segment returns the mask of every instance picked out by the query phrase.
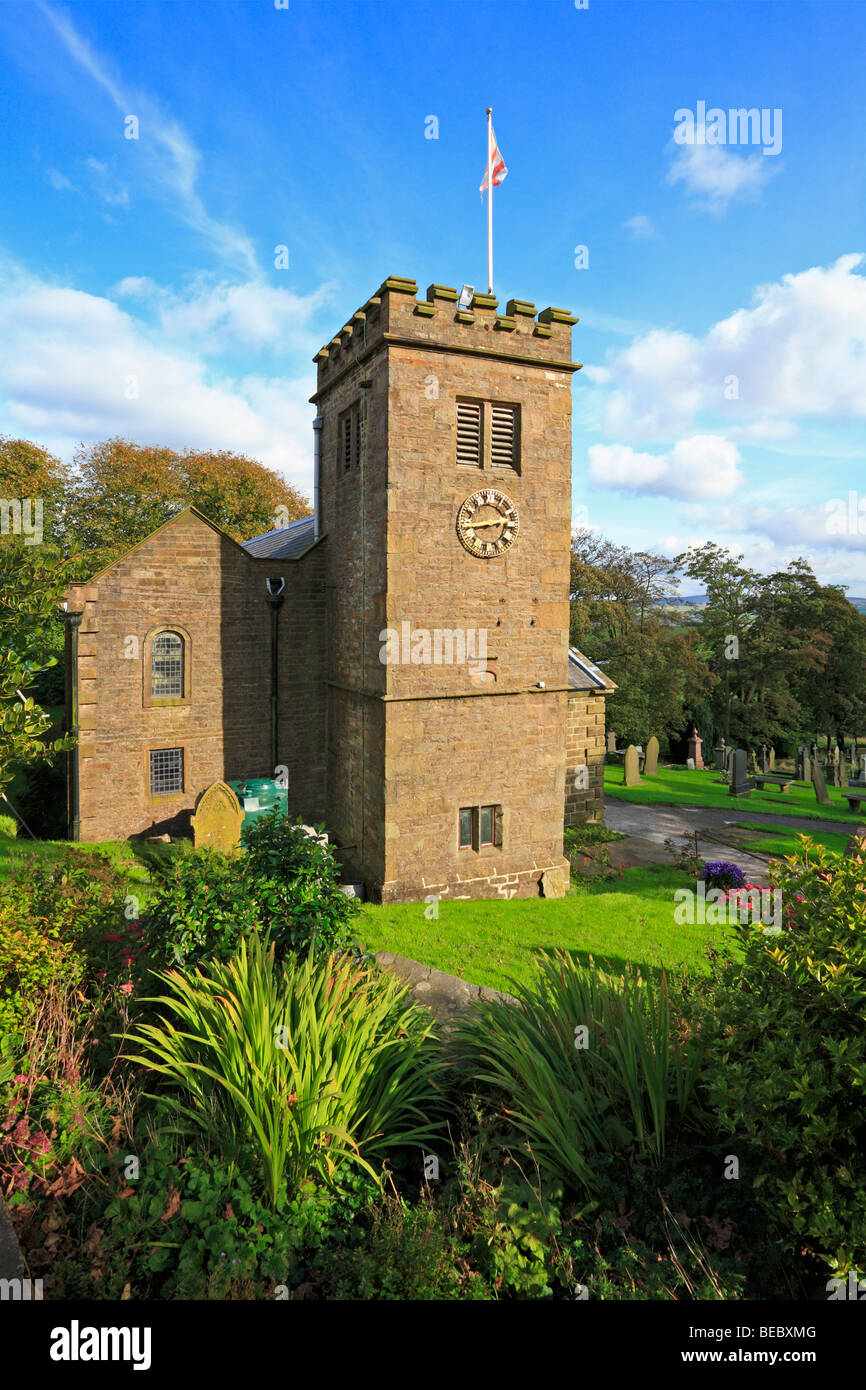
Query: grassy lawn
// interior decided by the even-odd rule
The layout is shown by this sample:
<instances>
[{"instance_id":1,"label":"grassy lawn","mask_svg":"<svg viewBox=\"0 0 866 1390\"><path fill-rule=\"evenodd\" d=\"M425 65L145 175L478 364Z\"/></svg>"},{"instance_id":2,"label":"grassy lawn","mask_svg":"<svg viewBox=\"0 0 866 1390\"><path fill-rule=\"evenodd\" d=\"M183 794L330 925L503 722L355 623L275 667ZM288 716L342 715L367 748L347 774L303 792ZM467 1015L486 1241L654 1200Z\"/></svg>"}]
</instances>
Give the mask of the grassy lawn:
<instances>
[{"instance_id":1,"label":"grassy lawn","mask_svg":"<svg viewBox=\"0 0 866 1390\"><path fill-rule=\"evenodd\" d=\"M755 831L756 837L747 841L745 847L750 850L780 858L800 853L802 848L798 832L788 828L770 829L766 825L741 823L741 827ZM827 831L808 836L810 840L823 846L835 854L842 855L850 837L846 834Z\"/></svg>"},{"instance_id":2,"label":"grassy lawn","mask_svg":"<svg viewBox=\"0 0 866 1390\"><path fill-rule=\"evenodd\" d=\"M36 856L51 862L57 860L68 847L88 852L102 851L107 854L131 885L136 885L140 896L146 898L149 879L146 869L136 860L125 841L114 841L92 844L75 844L71 842L32 840L23 833L16 839L0 833L0 884L8 880L13 860L17 861Z\"/></svg>"},{"instance_id":3,"label":"grassy lawn","mask_svg":"<svg viewBox=\"0 0 866 1390\"><path fill-rule=\"evenodd\" d=\"M793 786L788 793L766 789L762 792L754 790L748 798L732 798L725 784L717 780L717 773L711 769L694 770L660 768L658 774L644 779L638 787L627 788L623 785L621 768L609 764L604 770L605 794L613 798L639 804L693 805L719 808L734 812L741 808L760 813L846 821L856 824L866 824L866 817L852 813L839 788L828 786L828 794L833 802L832 806L818 806L811 786Z\"/></svg>"},{"instance_id":4,"label":"grassy lawn","mask_svg":"<svg viewBox=\"0 0 866 1390\"><path fill-rule=\"evenodd\" d=\"M440 902L438 921L425 919L425 903L364 906L358 933L371 951L384 950L407 957L478 984L508 990L510 979L528 981L534 972L533 951L560 948L582 960L606 961L616 970L630 960L652 970L663 965L704 973L706 945L721 945L728 931L722 926L677 924L674 920L674 890L690 886L686 874L666 864L648 869L627 869L621 879L583 881L560 900L529 899Z\"/></svg>"}]
</instances>

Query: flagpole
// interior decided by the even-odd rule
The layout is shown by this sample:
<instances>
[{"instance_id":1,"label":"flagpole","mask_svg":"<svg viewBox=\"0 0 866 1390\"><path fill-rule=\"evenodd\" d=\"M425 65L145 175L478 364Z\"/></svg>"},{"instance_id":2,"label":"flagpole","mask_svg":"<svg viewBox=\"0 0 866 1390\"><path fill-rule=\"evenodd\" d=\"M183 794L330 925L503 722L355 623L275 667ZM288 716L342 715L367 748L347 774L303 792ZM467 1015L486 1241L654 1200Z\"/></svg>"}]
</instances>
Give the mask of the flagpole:
<instances>
[{"instance_id":1,"label":"flagpole","mask_svg":"<svg viewBox=\"0 0 866 1390\"><path fill-rule=\"evenodd\" d=\"M488 294L493 294L493 180L492 157L492 108L487 107L486 112L487 117L488 191Z\"/></svg>"}]
</instances>

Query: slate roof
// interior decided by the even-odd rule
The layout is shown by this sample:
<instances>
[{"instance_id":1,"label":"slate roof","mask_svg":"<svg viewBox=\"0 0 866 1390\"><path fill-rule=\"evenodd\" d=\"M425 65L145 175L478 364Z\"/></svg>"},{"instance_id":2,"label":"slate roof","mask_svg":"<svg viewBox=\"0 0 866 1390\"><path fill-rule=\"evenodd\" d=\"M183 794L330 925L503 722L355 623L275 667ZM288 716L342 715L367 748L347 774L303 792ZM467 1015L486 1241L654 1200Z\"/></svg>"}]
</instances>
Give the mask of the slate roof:
<instances>
[{"instance_id":1,"label":"slate roof","mask_svg":"<svg viewBox=\"0 0 866 1390\"><path fill-rule=\"evenodd\" d=\"M287 559L298 558L314 541L314 515L290 523L286 526L251 539L243 543L243 548L253 556L259 558Z\"/></svg>"},{"instance_id":2,"label":"slate roof","mask_svg":"<svg viewBox=\"0 0 866 1390\"><path fill-rule=\"evenodd\" d=\"M607 692L617 689L616 685L594 664L577 649L569 647L568 685L572 689L590 691L603 691Z\"/></svg>"}]
</instances>

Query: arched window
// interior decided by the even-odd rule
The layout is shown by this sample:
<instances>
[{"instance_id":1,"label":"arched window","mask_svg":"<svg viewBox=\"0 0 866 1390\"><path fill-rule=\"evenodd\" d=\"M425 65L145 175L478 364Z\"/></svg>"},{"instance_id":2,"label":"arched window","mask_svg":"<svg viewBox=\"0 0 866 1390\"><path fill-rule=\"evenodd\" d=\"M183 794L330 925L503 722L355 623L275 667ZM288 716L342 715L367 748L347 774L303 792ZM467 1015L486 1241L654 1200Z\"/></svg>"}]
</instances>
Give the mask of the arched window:
<instances>
[{"instance_id":1,"label":"arched window","mask_svg":"<svg viewBox=\"0 0 866 1390\"><path fill-rule=\"evenodd\" d=\"M152 679L151 684L151 696L155 699L182 698L184 694L184 641L178 632L165 631L157 634L153 639L151 662Z\"/></svg>"}]
</instances>

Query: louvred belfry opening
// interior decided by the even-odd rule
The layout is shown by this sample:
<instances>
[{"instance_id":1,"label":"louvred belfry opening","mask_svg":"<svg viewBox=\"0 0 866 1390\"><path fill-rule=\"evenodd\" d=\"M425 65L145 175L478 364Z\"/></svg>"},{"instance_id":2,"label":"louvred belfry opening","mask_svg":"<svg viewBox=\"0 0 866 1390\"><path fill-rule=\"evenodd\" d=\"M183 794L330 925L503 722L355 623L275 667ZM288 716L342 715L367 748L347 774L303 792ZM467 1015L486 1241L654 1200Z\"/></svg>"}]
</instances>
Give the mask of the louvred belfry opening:
<instances>
[{"instance_id":1,"label":"louvred belfry opening","mask_svg":"<svg viewBox=\"0 0 866 1390\"><path fill-rule=\"evenodd\" d=\"M494 404L491 409L491 462L493 467L516 470L518 466L518 450L519 416L518 408L511 405L500 405Z\"/></svg>"},{"instance_id":2,"label":"louvred belfry opening","mask_svg":"<svg viewBox=\"0 0 866 1390\"><path fill-rule=\"evenodd\" d=\"M481 467L482 433L482 422L481 403L458 401L457 406L457 464L476 467Z\"/></svg>"}]
</instances>

